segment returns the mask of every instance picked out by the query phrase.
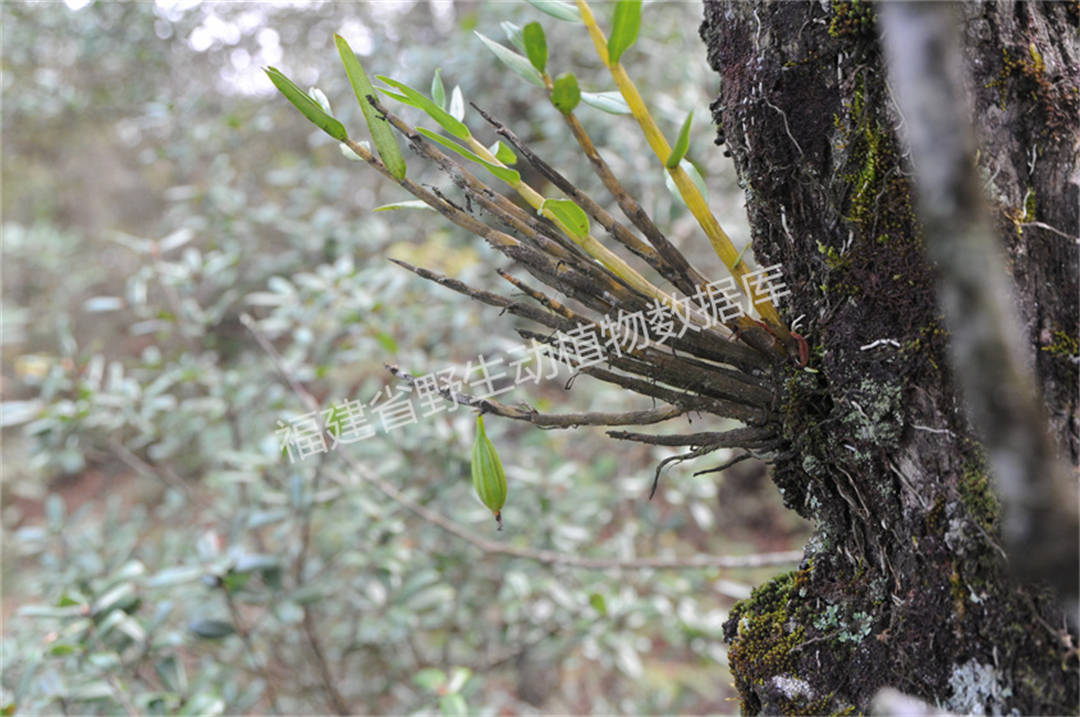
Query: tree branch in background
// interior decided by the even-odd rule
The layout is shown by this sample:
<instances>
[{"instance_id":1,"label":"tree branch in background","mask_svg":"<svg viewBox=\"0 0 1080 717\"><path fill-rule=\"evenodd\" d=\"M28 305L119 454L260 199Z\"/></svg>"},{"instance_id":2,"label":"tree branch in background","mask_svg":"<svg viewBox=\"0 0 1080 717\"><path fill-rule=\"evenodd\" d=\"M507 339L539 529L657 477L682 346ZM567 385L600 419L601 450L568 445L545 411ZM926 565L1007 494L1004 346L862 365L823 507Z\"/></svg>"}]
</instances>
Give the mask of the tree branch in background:
<instances>
[{"instance_id":1,"label":"tree branch in background","mask_svg":"<svg viewBox=\"0 0 1080 717\"><path fill-rule=\"evenodd\" d=\"M311 605L305 602L301 604L303 628L323 685L326 699L336 714L343 715L351 714L349 707L336 685L317 630ZM325 434L326 426L318 402L285 365L284 359L269 339L259 332L253 319L248 314L241 314L240 321L252 334L260 346L269 356L280 374L308 410L315 413L321 433ZM305 580L305 570L310 542L314 505L312 500L307 500L302 517L301 542L294 565L294 579L298 586ZM323 474L326 454L320 454L310 492L312 496L318 493ZM275 698L272 683L268 682L268 690L276 713ZM230 611L234 612L231 597L226 587L226 597L230 605ZM234 613L234 621L238 619Z\"/></svg>"},{"instance_id":2,"label":"tree branch in background","mask_svg":"<svg viewBox=\"0 0 1080 717\"><path fill-rule=\"evenodd\" d=\"M485 553L511 556L546 564L594 570L618 569L624 570L673 569L731 569L752 568L797 563L802 557L802 551L789 551L733 556L702 555L683 558L636 558L632 559L594 558L548 550L532 550L476 537L474 529L465 527L414 501L394 486L351 458L345 453L340 454L351 472L424 520L441 528ZM341 475L337 479L344 484L350 484L349 476Z\"/></svg>"},{"instance_id":3,"label":"tree branch in background","mask_svg":"<svg viewBox=\"0 0 1080 717\"><path fill-rule=\"evenodd\" d=\"M221 584L220 588L223 594L234 630L241 640L252 666L260 675L266 684L266 695L269 702L270 709L273 714L280 714L277 702L275 683L268 671L266 665L260 660L252 642L249 629L241 618L237 605L230 589L227 585Z\"/></svg>"},{"instance_id":4,"label":"tree branch in background","mask_svg":"<svg viewBox=\"0 0 1080 717\"><path fill-rule=\"evenodd\" d=\"M1023 580L1052 583L1073 610L1078 594L1078 528L1075 478L1059 458L1051 440L1023 339L1026 335L1014 305L1009 278L998 239L991 227L977 174L969 103L965 93L961 40L952 5L933 3L891 3L880 6L881 36L887 55L889 77L904 124L918 191L918 210L925 230L927 251L939 270L938 299L950 331L950 347L953 375L960 385L969 416L987 451L1003 507L1003 534L1013 573Z\"/></svg>"}]
</instances>

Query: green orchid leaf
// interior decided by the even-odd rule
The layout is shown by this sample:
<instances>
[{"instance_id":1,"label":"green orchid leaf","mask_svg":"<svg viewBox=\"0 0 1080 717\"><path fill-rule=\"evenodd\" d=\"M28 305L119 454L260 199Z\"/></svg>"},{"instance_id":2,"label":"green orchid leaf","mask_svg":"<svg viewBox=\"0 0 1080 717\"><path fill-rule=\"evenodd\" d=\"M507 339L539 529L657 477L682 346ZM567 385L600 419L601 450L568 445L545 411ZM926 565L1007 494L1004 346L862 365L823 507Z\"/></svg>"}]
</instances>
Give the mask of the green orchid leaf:
<instances>
[{"instance_id":1,"label":"green orchid leaf","mask_svg":"<svg viewBox=\"0 0 1080 717\"><path fill-rule=\"evenodd\" d=\"M559 0L528 0L529 3L539 10L553 17L563 21L580 23L582 20L580 13L575 5Z\"/></svg>"},{"instance_id":2,"label":"green orchid leaf","mask_svg":"<svg viewBox=\"0 0 1080 717\"><path fill-rule=\"evenodd\" d=\"M382 82L400 91L404 98L394 97L403 103L417 108L425 112L451 135L460 139L467 139L470 135L468 128L459 120L455 118L421 93L398 81L382 75L376 77Z\"/></svg>"},{"instance_id":3,"label":"green orchid leaf","mask_svg":"<svg viewBox=\"0 0 1080 717\"><path fill-rule=\"evenodd\" d=\"M689 136L693 115L693 111L691 111L684 122L680 130L677 140L665 165L667 168L672 169L676 167L686 154L689 144Z\"/></svg>"},{"instance_id":4,"label":"green orchid leaf","mask_svg":"<svg viewBox=\"0 0 1080 717\"><path fill-rule=\"evenodd\" d=\"M393 92L385 88L380 87L376 88L378 92L387 97L410 106L414 106L411 100L403 94Z\"/></svg>"},{"instance_id":5,"label":"green orchid leaf","mask_svg":"<svg viewBox=\"0 0 1080 717\"><path fill-rule=\"evenodd\" d=\"M642 0L618 0L615 9L611 36L608 41L609 62L613 64L618 63L621 56L636 40L640 29Z\"/></svg>"},{"instance_id":6,"label":"green orchid leaf","mask_svg":"<svg viewBox=\"0 0 1080 717\"><path fill-rule=\"evenodd\" d=\"M508 165L513 165L517 163L517 156L513 151L500 140L498 140L488 149L501 163Z\"/></svg>"},{"instance_id":7,"label":"green orchid leaf","mask_svg":"<svg viewBox=\"0 0 1080 717\"><path fill-rule=\"evenodd\" d=\"M543 88L544 84L540 72L524 57L474 30L477 36L499 60L517 74L533 84Z\"/></svg>"},{"instance_id":8,"label":"green orchid leaf","mask_svg":"<svg viewBox=\"0 0 1080 717\"><path fill-rule=\"evenodd\" d=\"M554 81L551 93L551 101L558 110L564 114L570 114L583 99L575 76L571 73L563 73Z\"/></svg>"},{"instance_id":9,"label":"green orchid leaf","mask_svg":"<svg viewBox=\"0 0 1080 717\"><path fill-rule=\"evenodd\" d=\"M395 178L402 179L406 174L406 163L391 126L374 108L368 98L378 96L356 55L343 37L335 34L335 41L344 66L366 122L376 149L386 167Z\"/></svg>"},{"instance_id":10,"label":"green orchid leaf","mask_svg":"<svg viewBox=\"0 0 1080 717\"><path fill-rule=\"evenodd\" d=\"M545 73L548 51L545 33L539 22L530 22L523 29L522 33L527 57L534 68L541 73Z\"/></svg>"},{"instance_id":11,"label":"green orchid leaf","mask_svg":"<svg viewBox=\"0 0 1080 717\"><path fill-rule=\"evenodd\" d=\"M566 227L573 236L583 239L589 235L590 226L588 215L575 203L568 199L559 199L547 198L541 206L540 211L548 210Z\"/></svg>"},{"instance_id":12,"label":"green orchid leaf","mask_svg":"<svg viewBox=\"0 0 1080 717\"><path fill-rule=\"evenodd\" d=\"M618 91L610 91L601 93L581 92L581 101L600 110L610 114L621 115L630 115L631 111L627 103Z\"/></svg>"},{"instance_id":13,"label":"green orchid leaf","mask_svg":"<svg viewBox=\"0 0 1080 717\"><path fill-rule=\"evenodd\" d=\"M307 119L335 139L342 141L348 138L347 132L343 124L323 110L320 105L279 70L273 67L268 67L263 70L275 86Z\"/></svg>"},{"instance_id":14,"label":"green orchid leaf","mask_svg":"<svg viewBox=\"0 0 1080 717\"><path fill-rule=\"evenodd\" d=\"M442 109L446 109L446 92L441 77L441 68L437 68L434 74L431 87L431 97L434 103Z\"/></svg>"},{"instance_id":15,"label":"green orchid leaf","mask_svg":"<svg viewBox=\"0 0 1080 717\"><path fill-rule=\"evenodd\" d=\"M520 183L520 175L518 171L488 162L470 150L449 139L427 129L418 127L417 131L426 137L468 159L482 165L496 177L512 185Z\"/></svg>"}]
</instances>

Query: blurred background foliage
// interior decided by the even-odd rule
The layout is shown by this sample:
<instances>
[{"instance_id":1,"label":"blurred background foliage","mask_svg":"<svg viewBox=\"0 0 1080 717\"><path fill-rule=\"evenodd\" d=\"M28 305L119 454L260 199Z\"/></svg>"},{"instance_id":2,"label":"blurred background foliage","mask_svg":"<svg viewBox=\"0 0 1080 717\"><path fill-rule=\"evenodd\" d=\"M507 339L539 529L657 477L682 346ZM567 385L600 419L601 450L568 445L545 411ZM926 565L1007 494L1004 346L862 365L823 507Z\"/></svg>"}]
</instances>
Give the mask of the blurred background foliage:
<instances>
[{"instance_id":1,"label":"blurred background foliage","mask_svg":"<svg viewBox=\"0 0 1080 717\"><path fill-rule=\"evenodd\" d=\"M547 27L554 73L573 69L586 90L611 90L583 28L562 25L527 6L495 2L276 3L70 2L1 4L3 34L3 664L1 708L7 713L355 713L731 712L731 691L720 627L733 601L776 570L585 570L478 552L360 481L334 481L334 454L291 463L282 458L275 427L307 410L239 319L249 312L293 374L326 407L349 398L367 400L392 382L386 361L420 374L503 352L516 341L514 320L408 274L385 260L393 255L504 293L511 289L491 271L501 260L479 242L427 212L372 212L372 207L408 198L341 152L275 93L259 66L278 65L303 86L318 85L354 132L363 124L334 50L331 33L342 32L372 71L426 89L434 72L501 119L598 198L603 194L567 141L554 109L483 49L472 30L504 41L500 23L539 20ZM415 500L486 537L523 547L598 557L752 553L800 546L806 528L781 508L760 464L745 462L719 475L691 477L706 464L670 467L656 500L645 500L654 465L673 451L610 441L597 429L546 431L488 420L511 481L502 534L472 494L468 467L473 415L459 409L341 448ZM702 118L715 86L696 35L700 7L688 3L648 4L642 38L624 60L671 135L691 108ZM683 207L665 191L661 172L629 119L582 111L589 130L623 180L697 265L719 277L720 266ZM740 194L705 122L698 122L689 154L708 177L713 203L738 244L746 242ZM636 400L581 378L568 392L560 379L501 397L556 411L640 408ZM410 173L445 184L411 157Z\"/></svg>"}]
</instances>

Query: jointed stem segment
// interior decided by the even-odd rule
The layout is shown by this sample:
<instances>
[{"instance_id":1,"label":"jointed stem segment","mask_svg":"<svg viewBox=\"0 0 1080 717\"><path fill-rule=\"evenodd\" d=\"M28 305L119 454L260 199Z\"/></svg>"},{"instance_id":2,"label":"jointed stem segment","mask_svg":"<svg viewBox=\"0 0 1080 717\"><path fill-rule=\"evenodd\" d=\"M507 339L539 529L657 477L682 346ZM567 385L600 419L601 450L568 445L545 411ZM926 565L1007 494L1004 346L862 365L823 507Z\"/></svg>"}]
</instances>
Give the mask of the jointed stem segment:
<instances>
[{"instance_id":1,"label":"jointed stem segment","mask_svg":"<svg viewBox=\"0 0 1080 717\"><path fill-rule=\"evenodd\" d=\"M597 22L586 0L576 0L577 6L601 60L608 68L619 90L639 125L647 141L662 164L666 163L671 153L671 148L661 131L654 121L634 83L619 62L609 63L607 40ZM705 200L686 172L679 166L667 170L691 212L699 223L717 254L742 289L742 278L747 272L746 266L739 261L739 253L710 210ZM785 331L775 308L769 301L757 303L760 315L776 330Z\"/></svg>"},{"instance_id":2,"label":"jointed stem segment","mask_svg":"<svg viewBox=\"0 0 1080 717\"><path fill-rule=\"evenodd\" d=\"M528 406L522 407L507 405L491 399L482 399L444 387L439 391L445 399L456 405L462 405L476 408L483 412L511 419L525 421L542 428L551 428L565 429L588 425L606 426L629 425L645 425L658 423L683 415L685 411L675 406L668 405L649 409L617 413L613 412L598 412L555 414L543 414ZM388 371L413 386L417 379L397 366L387 365Z\"/></svg>"}]
</instances>

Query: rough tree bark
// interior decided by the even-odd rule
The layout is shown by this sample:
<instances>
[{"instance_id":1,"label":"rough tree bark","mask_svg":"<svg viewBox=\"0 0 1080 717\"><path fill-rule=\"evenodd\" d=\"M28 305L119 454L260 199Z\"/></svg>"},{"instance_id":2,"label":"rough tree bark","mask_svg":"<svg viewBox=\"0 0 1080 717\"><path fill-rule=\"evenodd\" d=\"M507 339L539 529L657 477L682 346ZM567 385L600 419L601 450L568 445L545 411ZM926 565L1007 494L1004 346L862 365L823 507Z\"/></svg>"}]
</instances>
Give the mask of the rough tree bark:
<instances>
[{"instance_id":1,"label":"rough tree bark","mask_svg":"<svg viewBox=\"0 0 1080 717\"><path fill-rule=\"evenodd\" d=\"M707 3L701 33L722 86L713 113L744 186L756 253L763 266L781 262L791 291L784 318L812 342L811 372L788 369L781 421L790 449L777 463L773 477L787 505L818 525L799 570L775 579L736 606L726 627L732 668L745 713L828 713L866 710L875 691L888 685L957 712L1052 714L1077 712L1078 670L1075 641L1048 591L1010 579L1000 537L1001 515L986 457L965 415L946 351L949 336L935 301L935 271L925 257L923 233L915 217L911 173L895 130L905 122L893 101L879 46L876 10L864 3L835 1L826 3ZM1001 4L963 5L963 46L985 192L1014 282L1014 298L1026 332L1014 337L1033 369L1059 450L1074 467L1080 457L1080 423L1077 418L1078 294L1080 49L1080 11L1075 4ZM1072 546L1047 545L1042 550L1071 554Z\"/></svg>"}]
</instances>

